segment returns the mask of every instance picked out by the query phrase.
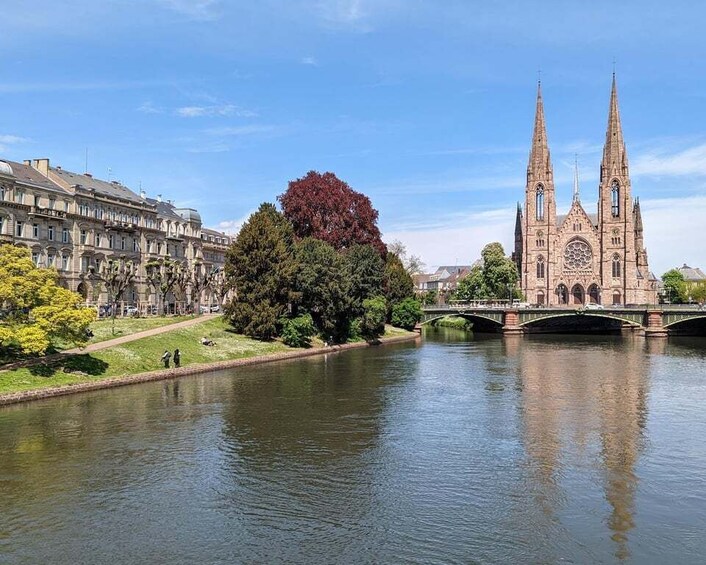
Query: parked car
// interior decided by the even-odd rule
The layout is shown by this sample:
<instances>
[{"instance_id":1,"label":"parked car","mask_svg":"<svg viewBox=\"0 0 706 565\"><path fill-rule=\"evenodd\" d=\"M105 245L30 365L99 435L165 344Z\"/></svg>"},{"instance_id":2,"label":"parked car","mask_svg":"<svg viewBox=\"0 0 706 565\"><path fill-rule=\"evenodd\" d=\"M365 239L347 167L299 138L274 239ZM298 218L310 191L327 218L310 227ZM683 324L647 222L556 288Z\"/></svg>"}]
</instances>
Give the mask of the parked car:
<instances>
[{"instance_id":1,"label":"parked car","mask_svg":"<svg viewBox=\"0 0 706 565\"><path fill-rule=\"evenodd\" d=\"M210 312L215 313L219 312L220 310L220 306L216 304L210 306Z\"/></svg>"},{"instance_id":2,"label":"parked car","mask_svg":"<svg viewBox=\"0 0 706 565\"><path fill-rule=\"evenodd\" d=\"M108 317L112 316L112 309L111 305L100 305L98 309L98 314L99 318Z\"/></svg>"},{"instance_id":3,"label":"parked car","mask_svg":"<svg viewBox=\"0 0 706 565\"><path fill-rule=\"evenodd\" d=\"M220 306L216 304L211 304L213 305L202 305L199 307L200 313L204 314L205 313L216 313L220 311Z\"/></svg>"},{"instance_id":4,"label":"parked car","mask_svg":"<svg viewBox=\"0 0 706 565\"><path fill-rule=\"evenodd\" d=\"M129 305L124 307L123 312L123 316L135 316L139 314L139 309L134 305Z\"/></svg>"},{"instance_id":5,"label":"parked car","mask_svg":"<svg viewBox=\"0 0 706 565\"><path fill-rule=\"evenodd\" d=\"M585 305L584 309L587 310L603 310L604 308L605 307L601 304L595 303L590 303Z\"/></svg>"}]
</instances>

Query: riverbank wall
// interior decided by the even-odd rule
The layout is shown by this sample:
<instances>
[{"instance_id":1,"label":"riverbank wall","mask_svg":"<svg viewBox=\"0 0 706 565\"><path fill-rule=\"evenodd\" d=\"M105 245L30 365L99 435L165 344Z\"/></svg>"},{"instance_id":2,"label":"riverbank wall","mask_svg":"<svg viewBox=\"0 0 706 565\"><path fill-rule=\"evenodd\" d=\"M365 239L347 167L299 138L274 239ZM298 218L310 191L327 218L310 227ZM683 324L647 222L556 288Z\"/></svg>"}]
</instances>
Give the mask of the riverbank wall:
<instances>
[{"instance_id":1,"label":"riverbank wall","mask_svg":"<svg viewBox=\"0 0 706 565\"><path fill-rule=\"evenodd\" d=\"M147 382L179 378L180 377L245 366L255 365L335 353L348 350L404 342L415 341L421 339L420 333L400 336L381 337L376 343L358 342L324 347L296 350L251 357L233 359L208 363L200 363L178 368L164 369L117 377L102 379L74 384L43 388L0 395L0 406L20 403L79 393L111 388Z\"/></svg>"}]
</instances>

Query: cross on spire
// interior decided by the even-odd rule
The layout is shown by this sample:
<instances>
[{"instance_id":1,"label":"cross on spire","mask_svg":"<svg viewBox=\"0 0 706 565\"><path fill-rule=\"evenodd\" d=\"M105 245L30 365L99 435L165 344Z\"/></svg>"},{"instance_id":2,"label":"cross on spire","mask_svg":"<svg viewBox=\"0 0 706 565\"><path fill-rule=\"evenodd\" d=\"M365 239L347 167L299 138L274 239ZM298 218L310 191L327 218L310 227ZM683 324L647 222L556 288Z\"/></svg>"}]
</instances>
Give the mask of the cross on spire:
<instances>
[{"instance_id":1,"label":"cross on spire","mask_svg":"<svg viewBox=\"0 0 706 565\"><path fill-rule=\"evenodd\" d=\"M577 154L575 154L575 164L574 179L573 198L573 202L580 203L579 188L579 176L578 169Z\"/></svg>"}]
</instances>

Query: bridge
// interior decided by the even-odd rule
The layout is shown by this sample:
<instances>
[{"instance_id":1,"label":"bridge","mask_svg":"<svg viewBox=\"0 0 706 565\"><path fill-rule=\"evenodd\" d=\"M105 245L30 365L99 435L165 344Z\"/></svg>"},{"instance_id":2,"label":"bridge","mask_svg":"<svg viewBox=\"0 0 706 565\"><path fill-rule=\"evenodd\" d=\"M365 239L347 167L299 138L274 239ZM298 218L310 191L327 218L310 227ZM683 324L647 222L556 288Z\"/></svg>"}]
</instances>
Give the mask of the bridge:
<instances>
[{"instance_id":1,"label":"bridge","mask_svg":"<svg viewBox=\"0 0 706 565\"><path fill-rule=\"evenodd\" d=\"M505 334L518 334L538 332L547 332L633 330L642 333L648 337L666 337L671 334L687 334L706 335L706 311L696 306L682 305L653 305L606 307L595 306L581 307L541 307L519 308L506 305L490 306L475 306L461 303L447 306L430 306L423 309L422 324L432 324L445 316L460 317L472 322L474 331L483 332L501 332Z\"/></svg>"}]
</instances>

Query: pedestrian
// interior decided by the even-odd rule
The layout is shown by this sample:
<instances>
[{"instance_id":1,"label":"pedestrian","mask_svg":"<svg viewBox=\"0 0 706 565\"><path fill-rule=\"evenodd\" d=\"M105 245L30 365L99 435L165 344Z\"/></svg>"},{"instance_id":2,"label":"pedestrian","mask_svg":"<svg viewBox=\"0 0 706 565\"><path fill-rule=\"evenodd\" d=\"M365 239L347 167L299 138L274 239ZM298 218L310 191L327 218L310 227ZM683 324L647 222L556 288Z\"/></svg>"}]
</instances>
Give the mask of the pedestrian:
<instances>
[{"instance_id":1,"label":"pedestrian","mask_svg":"<svg viewBox=\"0 0 706 565\"><path fill-rule=\"evenodd\" d=\"M171 353L167 350L166 349L161 359L164 363L164 368L169 368L169 364L171 355Z\"/></svg>"},{"instance_id":2,"label":"pedestrian","mask_svg":"<svg viewBox=\"0 0 706 565\"><path fill-rule=\"evenodd\" d=\"M173 359L175 367L178 368L180 367L180 353L179 349L175 349L173 356Z\"/></svg>"}]
</instances>

